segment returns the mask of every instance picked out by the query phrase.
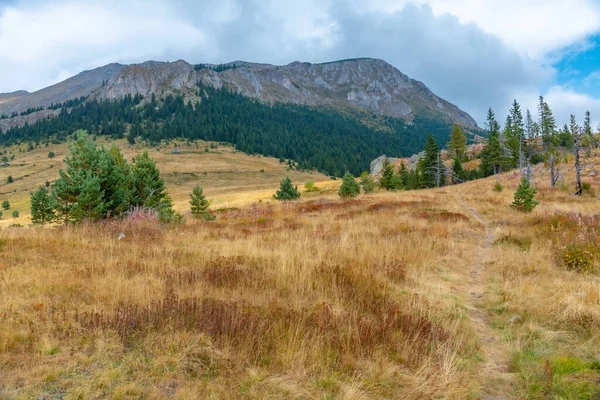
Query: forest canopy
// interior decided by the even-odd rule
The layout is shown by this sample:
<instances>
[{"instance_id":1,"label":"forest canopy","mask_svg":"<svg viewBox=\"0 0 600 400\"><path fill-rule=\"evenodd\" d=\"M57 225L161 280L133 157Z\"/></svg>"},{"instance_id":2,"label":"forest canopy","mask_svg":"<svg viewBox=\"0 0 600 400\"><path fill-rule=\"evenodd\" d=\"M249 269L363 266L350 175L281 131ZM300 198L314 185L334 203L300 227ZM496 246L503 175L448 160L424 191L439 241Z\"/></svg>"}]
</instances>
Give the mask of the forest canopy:
<instances>
[{"instance_id":1,"label":"forest canopy","mask_svg":"<svg viewBox=\"0 0 600 400\"><path fill-rule=\"evenodd\" d=\"M315 169L331 175L340 175L347 170L356 175L369 168L369 162L382 154L392 154L398 156L409 156L422 150L428 134L432 134L437 142L447 143L453 122L422 114L416 116L410 124L400 119L378 117L377 127L369 126L355 117L335 111L288 104L268 105L227 90L199 86L198 91L200 101L194 104L180 96L168 96L158 101L154 96L145 101L141 95L128 96L116 101L93 100L73 102L70 108L63 107L56 118L38 121L34 124L8 130L4 135L0 135L0 145L33 142L37 143L50 141L61 142L77 129L83 129L94 135L105 135L116 139L128 136L131 142L142 139L151 144L156 144L165 139L183 138L192 140L197 139L232 143L238 150L251 154L258 154L296 161L298 169Z\"/></svg>"}]
</instances>

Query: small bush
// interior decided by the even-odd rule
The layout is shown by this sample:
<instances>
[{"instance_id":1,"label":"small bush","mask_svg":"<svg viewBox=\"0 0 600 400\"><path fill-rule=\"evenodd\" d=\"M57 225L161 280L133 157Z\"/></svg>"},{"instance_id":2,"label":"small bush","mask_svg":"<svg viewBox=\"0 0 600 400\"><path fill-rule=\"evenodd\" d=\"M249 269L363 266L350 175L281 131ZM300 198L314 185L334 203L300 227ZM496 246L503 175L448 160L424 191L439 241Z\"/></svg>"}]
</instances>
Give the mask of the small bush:
<instances>
[{"instance_id":1,"label":"small bush","mask_svg":"<svg viewBox=\"0 0 600 400\"><path fill-rule=\"evenodd\" d=\"M502 192L503 188L503 186L498 182L496 182L493 188L494 191L497 192Z\"/></svg>"},{"instance_id":2,"label":"small bush","mask_svg":"<svg viewBox=\"0 0 600 400\"><path fill-rule=\"evenodd\" d=\"M9 210L10 208L10 204L8 200L4 200L2 203L2 208L5 210Z\"/></svg>"},{"instance_id":3,"label":"small bush","mask_svg":"<svg viewBox=\"0 0 600 400\"><path fill-rule=\"evenodd\" d=\"M589 369L589 364L586 362L578 358L569 356L556 356L551 361L552 368L554 373L558 375L565 375L585 371Z\"/></svg>"},{"instance_id":4,"label":"small bush","mask_svg":"<svg viewBox=\"0 0 600 400\"><path fill-rule=\"evenodd\" d=\"M564 267L568 270L576 271L582 273L586 273L593 272L594 268L594 249L591 249L589 245L569 244L562 249L562 260Z\"/></svg>"},{"instance_id":5,"label":"small bush","mask_svg":"<svg viewBox=\"0 0 600 400\"><path fill-rule=\"evenodd\" d=\"M13 218L18 218L19 216L19 211L17 210L13 210L12 215Z\"/></svg>"},{"instance_id":6,"label":"small bush","mask_svg":"<svg viewBox=\"0 0 600 400\"><path fill-rule=\"evenodd\" d=\"M320 189L316 186L314 182L310 181L307 181L304 186L305 191L308 192L320 192Z\"/></svg>"},{"instance_id":7,"label":"small bush","mask_svg":"<svg viewBox=\"0 0 600 400\"><path fill-rule=\"evenodd\" d=\"M208 212L201 215L201 218L206 221L212 221L216 219L216 215Z\"/></svg>"},{"instance_id":8,"label":"small bush","mask_svg":"<svg viewBox=\"0 0 600 400\"><path fill-rule=\"evenodd\" d=\"M48 153L48 158L53 158L55 157L55 153L51 151Z\"/></svg>"},{"instance_id":9,"label":"small bush","mask_svg":"<svg viewBox=\"0 0 600 400\"><path fill-rule=\"evenodd\" d=\"M374 191L376 187L376 184L374 180L369 174L369 173L365 171L360 177L360 185L364 193L370 193Z\"/></svg>"},{"instance_id":10,"label":"small bush","mask_svg":"<svg viewBox=\"0 0 600 400\"><path fill-rule=\"evenodd\" d=\"M9 175L7 179L7 184L9 184L13 182L13 177Z\"/></svg>"},{"instance_id":11,"label":"small bush","mask_svg":"<svg viewBox=\"0 0 600 400\"><path fill-rule=\"evenodd\" d=\"M181 224L184 223L184 217L180 213L176 212L170 207L163 207L158 209L158 218L160 222L165 223Z\"/></svg>"},{"instance_id":12,"label":"small bush","mask_svg":"<svg viewBox=\"0 0 600 400\"><path fill-rule=\"evenodd\" d=\"M511 208L515 209L522 212L531 212L539 203L539 201L535 200L535 194L537 193L537 189L531 186L530 181L525 177L523 177L519 185L517 190L514 195L514 200L512 204L511 203Z\"/></svg>"},{"instance_id":13,"label":"small bush","mask_svg":"<svg viewBox=\"0 0 600 400\"><path fill-rule=\"evenodd\" d=\"M585 193L593 196L594 194L594 193L591 188L591 184L586 182L583 182L582 185L582 189L583 193Z\"/></svg>"}]
</instances>

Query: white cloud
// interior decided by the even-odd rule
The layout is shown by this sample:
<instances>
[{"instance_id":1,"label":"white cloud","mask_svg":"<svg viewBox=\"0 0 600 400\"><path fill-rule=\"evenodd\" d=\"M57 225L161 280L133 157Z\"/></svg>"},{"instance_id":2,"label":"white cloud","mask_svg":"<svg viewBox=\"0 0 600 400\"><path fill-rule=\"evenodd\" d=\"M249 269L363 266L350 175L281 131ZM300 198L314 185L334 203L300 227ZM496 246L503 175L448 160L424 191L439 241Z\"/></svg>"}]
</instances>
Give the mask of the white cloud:
<instances>
[{"instance_id":1,"label":"white cloud","mask_svg":"<svg viewBox=\"0 0 600 400\"><path fill-rule=\"evenodd\" d=\"M398 11L409 3L427 4L432 8L436 16L447 14L457 16L462 23L474 23L484 31L498 36L505 43L522 54L534 58L543 58L546 54L585 39L589 35L600 31L600 3L594 0L466 0L375 0L363 3L363 8L376 9L388 12Z\"/></svg>"},{"instance_id":2,"label":"white cloud","mask_svg":"<svg viewBox=\"0 0 600 400\"><path fill-rule=\"evenodd\" d=\"M39 4L34 7L8 7L0 16L0 58L2 62L0 73L10 79L2 79L2 90L35 89L68 74L74 74L86 69L117 61L125 62L142 61L146 58L160 56L168 52L186 54L190 49L202 45L205 40L204 34L197 28L187 23L161 1L136 1L122 2L114 1L92 2L57 1Z\"/></svg>"},{"instance_id":3,"label":"white cloud","mask_svg":"<svg viewBox=\"0 0 600 400\"><path fill-rule=\"evenodd\" d=\"M551 108L558 122L562 124L568 123L570 114L575 115L577 120L580 124L583 122L584 115L586 111L590 111L594 127L600 120L600 99L594 98L585 94L578 93L571 89L557 85L550 88L544 97Z\"/></svg>"},{"instance_id":4,"label":"white cloud","mask_svg":"<svg viewBox=\"0 0 600 400\"><path fill-rule=\"evenodd\" d=\"M587 76L587 77L583 79L583 85L588 88L592 88L594 87L599 88L600 86L600 71L595 71L591 73Z\"/></svg>"}]
</instances>

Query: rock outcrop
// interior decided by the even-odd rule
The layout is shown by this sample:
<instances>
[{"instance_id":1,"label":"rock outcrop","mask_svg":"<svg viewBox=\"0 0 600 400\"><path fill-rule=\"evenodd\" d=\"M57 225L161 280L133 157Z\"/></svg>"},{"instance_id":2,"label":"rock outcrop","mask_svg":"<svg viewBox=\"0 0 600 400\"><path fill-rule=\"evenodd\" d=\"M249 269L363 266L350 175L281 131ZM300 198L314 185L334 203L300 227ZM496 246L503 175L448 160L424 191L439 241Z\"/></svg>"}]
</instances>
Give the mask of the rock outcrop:
<instances>
[{"instance_id":1,"label":"rock outcrop","mask_svg":"<svg viewBox=\"0 0 600 400\"><path fill-rule=\"evenodd\" d=\"M382 155L371 162L370 167L370 175L375 177L380 175L382 170L383 164L386 158L387 158L390 163L394 165L395 170L398 170L401 164L404 164L407 169L410 170L416 168L419 161L424 155L424 152L420 152L422 153L415 154L410 157L406 158L402 158L386 157L386 155Z\"/></svg>"}]
</instances>

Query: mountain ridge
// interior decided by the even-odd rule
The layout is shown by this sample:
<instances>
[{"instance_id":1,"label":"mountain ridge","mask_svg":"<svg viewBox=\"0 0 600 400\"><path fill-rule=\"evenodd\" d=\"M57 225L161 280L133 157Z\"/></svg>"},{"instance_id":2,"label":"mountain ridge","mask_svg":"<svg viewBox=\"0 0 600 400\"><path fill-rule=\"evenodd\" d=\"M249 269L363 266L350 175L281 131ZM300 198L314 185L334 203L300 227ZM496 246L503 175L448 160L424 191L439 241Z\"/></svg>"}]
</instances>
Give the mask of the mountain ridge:
<instances>
[{"instance_id":1,"label":"mountain ridge","mask_svg":"<svg viewBox=\"0 0 600 400\"><path fill-rule=\"evenodd\" d=\"M216 88L225 88L269 104L288 103L315 107L324 106L336 109L356 109L388 117L401 118L410 121L416 114L427 113L456 121L467 127L478 128L475 120L460 108L436 95L422 82L412 79L385 61L371 58L358 58L319 63L312 63L295 61L286 65L276 65L238 61L220 65L208 64L191 64L183 60L172 62L148 61L138 64L125 65L114 63L83 72L55 85L30 93L21 91L16 94L0 94L0 115L8 116L82 97L114 100L129 95L141 94L146 97L155 94L158 98L171 94L182 94L189 100L198 101L196 94L198 83ZM0 127L3 131L13 126L35 123L38 113L34 111L29 118L21 118L13 121L1 120ZM49 112L39 112L39 119L48 118Z\"/></svg>"}]
</instances>

